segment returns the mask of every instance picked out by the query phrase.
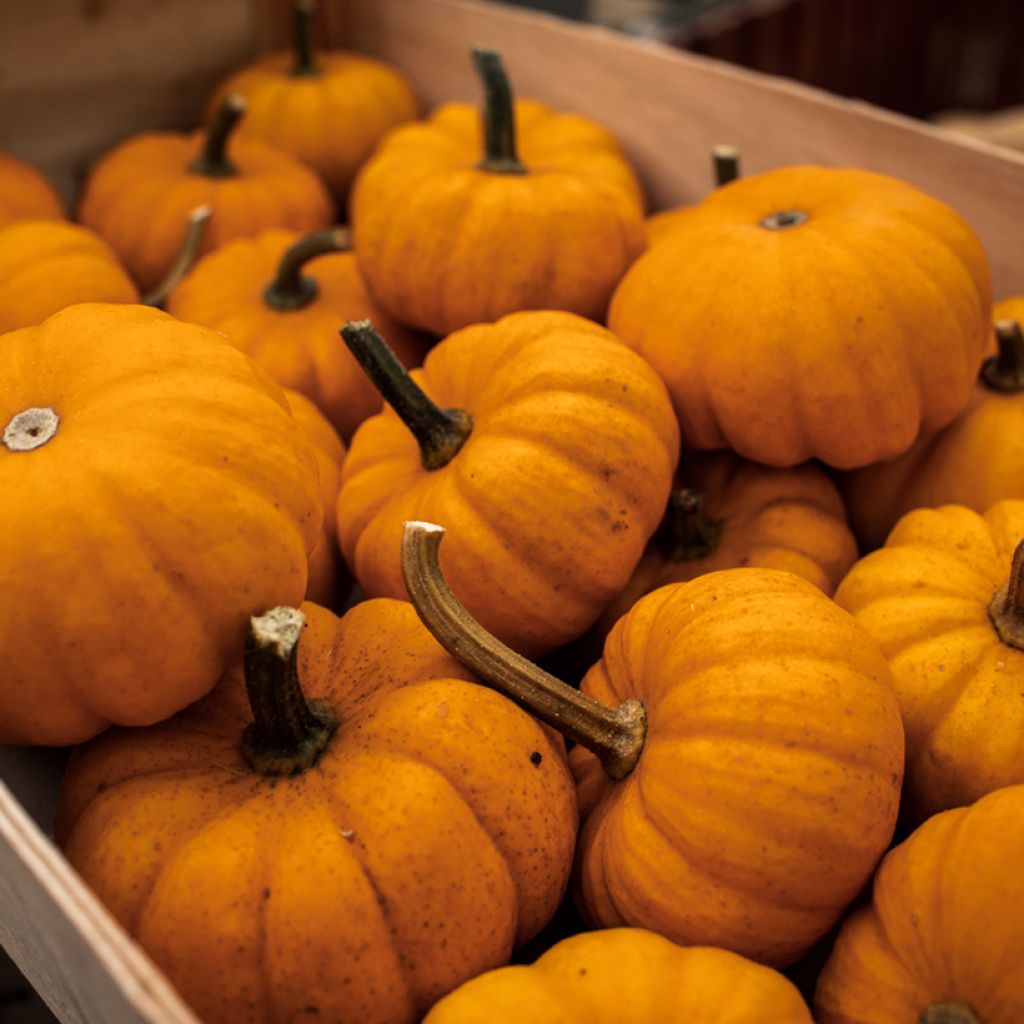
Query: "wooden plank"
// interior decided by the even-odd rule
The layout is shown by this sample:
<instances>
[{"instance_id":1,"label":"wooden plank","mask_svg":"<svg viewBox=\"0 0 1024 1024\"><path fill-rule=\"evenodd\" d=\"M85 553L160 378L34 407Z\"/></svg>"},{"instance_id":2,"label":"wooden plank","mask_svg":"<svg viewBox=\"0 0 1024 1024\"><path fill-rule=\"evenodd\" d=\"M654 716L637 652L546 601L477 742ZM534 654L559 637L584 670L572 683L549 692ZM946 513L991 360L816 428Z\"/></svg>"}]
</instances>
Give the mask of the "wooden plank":
<instances>
[{"instance_id":1,"label":"wooden plank","mask_svg":"<svg viewBox=\"0 0 1024 1024\"><path fill-rule=\"evenodd\" d=\"M401 65L429 105L452 99L477 102L480 93L467 54L472 45L487 45L501 49L520 95L540 97L557 108L578 111L603 121L617 136L641 172L655 209L692 201L708 191L708 150L718 142L739 145L748 174L786 164L807 162L838 166L860 166L899 176L953 205L978 231L992 260L998 296L1024 292L1024 247L1020 244L1017 212L1024 207L1024 156L788 81L712 61L646 41L625 38L600 27L576 25L539 14L468 0L370 0L352 3L347 32L348 44Z\"/></svg>"}]
</instances>

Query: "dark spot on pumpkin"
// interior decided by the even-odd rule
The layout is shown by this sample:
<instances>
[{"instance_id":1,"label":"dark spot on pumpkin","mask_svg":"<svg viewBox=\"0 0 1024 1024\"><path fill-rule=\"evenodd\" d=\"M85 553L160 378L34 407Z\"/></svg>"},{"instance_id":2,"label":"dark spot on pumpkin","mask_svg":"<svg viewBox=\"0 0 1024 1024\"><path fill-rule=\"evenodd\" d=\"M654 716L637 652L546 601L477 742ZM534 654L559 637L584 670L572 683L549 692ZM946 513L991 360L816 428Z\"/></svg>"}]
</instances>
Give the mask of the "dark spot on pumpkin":
<instances>
[{"instance_id":1,"label":"dark spot on pumpkin","mask_svg":"<svg viewBox=\"0 0 1024 1024\"><path fill-rule=\"evenodd\" d=\"M262 898L268 901L271 896L271 888L264 888L262 892Z\"/></svg>"},{"instance_id":2,"label":"dark spot on pumpkin","mask_svg":"<svg viewBox=\"0 0 1024 1024\"><path fill-rule=\"evenodd\" d=\"M614 520L611 524L611 528L612 532L618 532L622 530L628 529L628 524L621 520Z\"/></svg>"},{"instance_id":3,"label":"dark spot on pumpkin","mask_svg":"<svg viewBox=\"0 0 1024 1024\"><path fill-rule=\"evenodd\" d=\"M318 1006L314 1005L309 1005L304 1008L304 1013L312 1015L319 1014L320 1011Z\"/></svg>"},{"instance_id":4,"label":"dark spot on pumpkin","mask_svg":"<svg viewBox=\"0 0 1024 1024\"><path fill-rule=\"evenodd\" d=\"M535 751L530 754L530 760L534 766L539 766L542 762L542 757L541 752Z\"/></svg>"},{"instance_id":5,"label":"dark spot on pumpkin","mask_svg":"<svg viewBox=\"0 0 1024 1024\"><path fill-rule=\"evenodd\" d=\"M580 967L578 973L580 977L582 977L586 976L588 972L586 968L584 967Z\"/></svg>"}]
</instances>

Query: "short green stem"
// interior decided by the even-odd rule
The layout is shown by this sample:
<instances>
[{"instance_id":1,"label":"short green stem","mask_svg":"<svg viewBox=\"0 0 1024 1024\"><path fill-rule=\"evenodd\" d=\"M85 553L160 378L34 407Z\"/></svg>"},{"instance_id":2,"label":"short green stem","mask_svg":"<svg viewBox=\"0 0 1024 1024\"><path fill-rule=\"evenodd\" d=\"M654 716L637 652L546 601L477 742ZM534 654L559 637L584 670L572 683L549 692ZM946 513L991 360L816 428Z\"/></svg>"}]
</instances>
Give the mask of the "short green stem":
<instances>
[{"instance_id":1,"label":"short green stem","mask_svg":"<svg viewBox=\"0 0 1024 1024\"><path fill-rule=\"evenodd\" d=\"M451 461L469 438L473 424L471 415L462 409L440 409L415 382L368 320L346 322L340 333L353 355L384 399L404 422L419 443L423 466L428 470L440 469Z\"/></svg>"},{"instance_id":2,"label":"short green stem","mask_svg":"<svg viewBox=\"0 0 1024 1024\"><path fill-rule=\"evenodd\" d=\"M1011 394L1024 392L1024 337L1020 324L1014 320L1008 319L997 321L994 326L998 349L998 355L990 357L984 361L980 373L980 381L991 390Z\"/></svg>"},{"instance_id":3,"label":"short green stem","mask_svg":"<svg viewBox=\"0 0 1024 1024\"><path fill-rule=\"evenodd\" d=\"M680 562L705 558L713 554L718 545L724 521L710 516L704 510L702 494L690 489L678 489L671 492L666 512L655 538L656 543L667 561Z\"/></svg>"},{"instance_id":4,"label":"short green stem","mask_svg":"<svg viewBox=\"0 0 1024 1024\"><path fill-rule=\"evenodd\" d=\"M306 307L317 298L319 291L316 281L302 272L310 261L322 255L348 251L350 247L350 238L347 229L342 227L312 233L301 238L285 251L279 263L276 275L264 291L263 296L267 305L278 311L294 311Z\"/></svg>"},{"instance_id":5,"label":"short green stem","mask_svg":"<svg viewBox=\"0 0 1024 1024\"><path fill-rule=\"evenodd\" d=\"M721 187L739 178L741 174L740 154L736 147L724 144L715 146L712 151L713 170L716 187Z\"/></svg>"},{"instance_id":6,"label":"short green stem","mask_svg":"<svg viewBox=\"0 0 1024 1024\"><path fill-rule=\"evenodd\" d=\"M975 1010L969 1004L959 1001L935 1002L923 1010L918 1019L917 1024L983 1024Z\"/></svg>"},{"instance_id":7,"label":"short green stem","mask_svg":"<svg viewBox=\"0 0 1024 1024\"><path fill-rule=\"evenodd\" d=\"M314 0L294 0L294 43L296 60L290 72L293 77L312 76L319 74L320 70L315 61L314 48L313 22L315 5Z\"/></svg>"},{"instance_id":8,"label":"short green stem","mask_svg":"<svg viewBox=\"0 0 1024 1024\"><path fill-rule=\"evenodd\" d=\"M1018 544L1013 554L1008 582L996 592L988 609L989 616L996 631L1003 643L1024 651L1024 538Z\"/></svg>"},{"instance_id":9,"label":"short green stem","mask_svg":"<svg viewBox=\"0 0 1024 1024\"><path fill-rule=\"evenodd\" d=\"M162 307L172 292L190 271L198 259L207 227L212 214L212 207L206 204L193 209L188 216L184 240L175 261L161 282L153 289L141 298L141 304L157 307Z\"/></svg>"},{"instance_id":10,"label":"short green stem","mask_svg":"<svg viewBox=\"0 0 1024 1024\"><path fill-rule=\"evenodd\" d=\"M231 94L224 101L212 120L199 155L188 165L188 170L192 173L208 177L220 178L238 176L238 168L229 160L226 150L230 136L245 112L247 102L240 94Z\"/></svg>"},{"instance_id":11,"label":"short green stem","mask_svg":"<svg viewBox=\"0 0 1024 1024\"><path fill-rule=\"evenodd\" d=\"M485 98L482 116L484 141L484 156L477 164L478 169L493 173L508 174L525 174L528 170L518 157L516 142L516 133L514 103L511 86L500 56L496 51L476 48L471 53L484 87Z\"/></svg>"}]
</instances>

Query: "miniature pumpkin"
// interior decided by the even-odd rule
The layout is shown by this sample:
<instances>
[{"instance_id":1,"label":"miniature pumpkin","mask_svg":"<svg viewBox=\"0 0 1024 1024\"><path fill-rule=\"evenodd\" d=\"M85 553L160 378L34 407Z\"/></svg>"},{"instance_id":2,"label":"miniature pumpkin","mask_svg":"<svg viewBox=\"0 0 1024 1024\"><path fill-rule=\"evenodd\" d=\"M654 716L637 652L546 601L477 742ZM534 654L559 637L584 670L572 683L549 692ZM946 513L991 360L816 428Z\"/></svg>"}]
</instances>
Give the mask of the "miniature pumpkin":
<instances>
[{"instance_id":1,"label":"miniature pumpkin","mask_svg":"<svg viewBox=\"0 0 1024 1024\"><path fill-rule=\"evenodd\" d=\"M443 529L430 523L406 525L405 576L410 596L428 629L467 667L577 744L570 753L583 817L575 875L576 900L587 922L599 927L646 927L682 944L716 945L777 967L794 961L828 930L868 878L893 834L902 772L904 738L886 660L870 636L816 587L791 573L757 569L726 570L660 589L640 600L609 634L603 657L575 691L499 643L467 615L441 577L436 554Z\"/></svg>"},{"instance_id":2,"label":"miniature pumpkin","mask_svg":"<svg viewBox=\"0 0 1024 1024\"><path fill-rule=\"evenodd\" d=\"M321 508L312 453L289 413L280 390L258 367L210 330L181 323L163 312L137 305L79 304L54 315L40 325L0 335L0 493L4 494L0 557L4 615L0 619L0 743L68 744L88 738L112 723L147 724L164 718L205 694L242 646L248 615L274 601L300 599L306 586L306 557L320 528Z\"/></svg>"},{"instance_id":3,"label":"miniature pumpkin","mask_svg":"<svg viewBox=\"0 0 1024 1024\"><path fill-rule=\"evenodd\" d=\"M846 921L817 984L814 1019L823 1024L1017 1024L1024 1019L1024 917L1020 913L1024 892L1020 864L1024 841L1024 786L1017 785L989 794L970 807L947 811L928 820L884 858L874 881L872 902Z\"/></svg>"},{"instance_id":4,"label":"miniature pumpkin","mask_svg":"<svg viewBox=\"0 0 1024 1024\"><path fill-rule=\"evenodd\" d=\"M601 326L569 313L525 312L455 332L432 349L421 370L407 374L369 324L346 324L343 337L385 395L388 407L358 428L344 466L336 516L342 552L364 592L373 596L404 596L399 554L404 520L425 515L451 525L454 536L444 563L467 606L493 633L531 655L549 651L580 635L628 580L661 516L678 456L677 426L663 384L650 367Z\"/></svg>"},{"instance_id":5,"label":"miniature pumpkin","mask_svg":"<svg viewBox=\"0 0 1024 1024\"><path fill-rule=\"evenodd\" d=\"M422 337L386 316L367 294L343 229L333 229L302 237L295 232L273 230L229 243L203 259L170 296L167 309L181 318L215 328L264 367L283 386L297 390L313 400L343 437L349 438L361 421L381 409L381 397L337 335L338 326L348 320L371 318L386 335L404 365L419 365L426 347Z\"/></svg>"},{"instance_id":6,"label":"miniature pumpkin","mask_svg":"<svg viewBox=\"0 0 1024 1024\"><path fill-rule=\"evenodd\" d=\"M312 3L296 0L294 50L268 53L229 77L215 92L208 111L210 117L230 93L245 96L249 110L241 132L285 151L317 172L340 203L344 202L356 170L367 160L380 138L394 126L417 117L418 103L409 83L397 69L383 62L360 54L338 50L322 51L314 47Z\"/></svg>"},{"instance_id":7,"label":"miniature pumpkin","mask_svg":"<svg viewBox=\"0 0 1024 1024\"><path fill-rule=\"evenodd\" d=\"M741 176L740 153L735 147L727 145L714 146L711 154L714 184L718 189ZM695 208L692 204L658 212L648 217L645 225L648 245L653 245L668 234L679 223L683 223L691 210Z\"/></svg>"},{"instance_id":8,"label":"miniature pumpkin","mask_svg":"<svg viewBox=\"0 0 1024 1024\"><path fill-rule=\"evenodd\" d=\"M183 245L188 212L200 204L209 204L213 214L201 250L207 253L232 238L251 236L273 226L307 232L330 225L333 215L331 198L315 173L288 155L254 139L230 136L246 108L243 99L233 96L226 100L208 131L189 135L171 132L148 132L128 140L105 155L88 175L79 209L79 220L107 240L142 290L151 289L164 277Z\"/></svg>"},{"instance_id":9,"label":"miniature pumpkin","mask_svg":"<svg viewBox=\"0 0 1024 1024\"><path fill-rule=\"evenodd\" d=\"M981 244L969 226L949 207L896 179L868 171L792 166L741 178L714 192L632 266L615 292L609 312L609 328L653 364L666 381L679 417L684 446L702 449L731 448L747 458L770 465L791 466L815 457L838 468L853 468L898 455L909 448L919 433L944 426L964 409L990 331L991 293L989 269Z\"/></svg>"},{"instance_id":10,"label":"miniature pumpkin","mask_svg":"<svg viewBox=\"0 0 1024 1024\"><path fill-rule=\"evenodd\" d=\"M810 1014L796 987L779 973L726 951L707 947L683 948L643 928L619 928L574 935L558 943L531 965L499 968L473 979L442 999L425 1018L424 1024L574 1024L782 1024L813 1024Z\"/></svg>"},{"instance_id":11,"label":"miniature pumpkin","mask_svg":"<svg viewBox=\"0 0 1024 1024\"><path fill-rule=\"evenodd\" d=\"M994 308L998 354L985 359L967 410L943 430L922 436L904 456L848 474L842 483L852 526L866 548L878 548L899 517L912 509L959 503L981 513L1001 499L1024 499L1024 341L1019 323L1024 322L1024 299L1009 299Z\"/></svg>"},{"instance_id":12,"label":"miniature pumpkin","mask_svg":"<svg viewBox=\"0 0 1024 1024\"><path fill-rule=\"evenodd\" d=\"M7 153L0 152L0 226L21 219L40 219L44 218L63 219L64 214L63 204L50 182L31 165Z\"/></svg>"},{"instance_id":13,"label":"miniature pumpkin","mask_svg":"<svg viewBox=\"0 0 1024 1024\"><path fill-rule=\"evenodd\" d=\"M309 569L306 599L330 607L334 606L348 589L348 575L338 547L335 523L335 506L341 478L341 468L346 448L334 429L315 405L301 393L286 389L285 394L292 415L311 443L317 464L324 515L319 538L309 556Z\"/></svg>"},{"instance_id":14,"label":"miniature pumpkin","mask_svg":"<svg viewBox=\"0 0 1024 1024\"><path fill-rule=\"evenodd\" d=\"M999 502L983 515L961 506L917 510L902 518L892 532L886 546L857 563L839 587L835 598L877 639L888 658L901 707L907 739L904 816L915 823L938 811L970 803L993 789L1024 781L1024 704L1020 695L1024 678L1024 501Z\"/></svg>"},{"instance_id":15,"label":"miniature pumpkin","mask_svg":"<svg viewBox=\"0 0 1024 1024\"><path fill-rule=\"evenodd\" d=\"M101 238L86 228L60 220L19 220L0 228L0 332L38 324L54 313L79 302L138 303L139 293L109 245Z\"/></svg>"},{"instance_id":16,"label":"miniature pumpkin","mask_svg":"<svg viewBox=\"0 0 1024 1024\"><path fill-rule=\"evenodd\" d=\"M296 654L303 615L281 608L254 620L243 673L234 667L206 700L151 729L110 731L74 755L65 781L56 828L69 860L208 1024L305 1019L413 1024L437 998L477 973L507 962L514 946L542 928L558 904L569 877L577 818L572 782L559 747L534 720L503 698L476 684L425 632L407 602L378 600L361 603L340 620L314 604L303 605L308 627Z\"/></svg>"},{"instance_id":17,"label":"miniature pumpkin","mask_svg":"<svg viewBox=\"0 0 1024 1024\"><path fill-rule=\"evenodd\" d=\"M557 114L535 101L514 101L497 53L473 51L487 93L482 129L479 111L467 104L446 104L425 122L399 127L387 136L357 178L350 203L357 259L371 293L384 309L400 321L443 335L469 324L493 320L517 310L559 309L602 320L615 284L644 247L643 200L637 178L608 131L577 115Z\"/></svg>"}]
</instances>

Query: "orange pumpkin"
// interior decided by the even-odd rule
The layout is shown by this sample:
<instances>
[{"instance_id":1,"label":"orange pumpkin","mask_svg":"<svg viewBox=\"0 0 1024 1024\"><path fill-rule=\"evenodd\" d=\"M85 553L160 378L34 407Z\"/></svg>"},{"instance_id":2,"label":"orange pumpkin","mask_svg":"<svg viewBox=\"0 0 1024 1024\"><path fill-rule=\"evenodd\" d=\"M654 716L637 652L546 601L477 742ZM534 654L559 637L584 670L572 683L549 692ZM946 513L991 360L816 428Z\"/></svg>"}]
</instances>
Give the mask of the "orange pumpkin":
<instances>
[{"instance_id":1,"label":"orange pumpkin","mask_svg":"<svg viewBox=\"0 0 1024 1024\"><path fill-rule=\"evenodd\" d=\"M246 135L272 145L315 170L342 205L356 171L370 155L380 138L393 127L418 116L418 104L410 84L395 67L367 56L339 50L324 51L314 48L312 3L295 0L295 50L267 53L231 76L218 87L208 108L208 117L213 116L220 103L230 94L244 95L248 103L248 113L242 131Z\"/></svg>"},{"instance_id":2,"label":"orange pumpkin","mask_svg":"<svg viewBox=\"0 0 1024 1024\"><path fill-rule=\"evenodd\" d=\"M575 935L557 944L530 966L511 966L492 971L471 980L440 1001L426 1017L423 1024L523 1024L731 1024L813 1024L807 1007L794 985L777 972L726 951L707 947L684 948L644 929L619 928Z\"/></svg>"},{"instance_id":3,"label":"orange pumpkin","mask_svg":"<svg viewBox=\"0 0 1024 1024\"><path fill-rule=\"evenodd\" d=\"M0 151L0 226L19 219L38 219L45 218L62 219L64 215L63 204L50 182L32 166L9 154Z\"/></svg>"},{"instance_id":4,"label":"orange pumpkin","mask_svg":"<svg viewBox=\"0 0 1024 1024\"><path fill-rule=\"evenodd\" d=\"M207 203L213 212L201 249L207 253L230 239L254 235L272 226L308 232L331 224L334 212L330 197L315 173L288 155L254 139L230 136L246 108L243 99L229 96L207 133L148 132L128 140L105 155L88 175L79 209L79 220L107 240L142 289L152 289L167 273L184 243L188 211Z\"/></svg>"},{"instance_id":5,"label":"orange pumpkin","mask_svg":"<svg viewBox=\"0 0 1024 1024\"><path fill-rule=\"evenodd\" d=\"M1007 501L994 505L984 516L962 506L917 510L900 519L885 547L859 561L839 587L835 598L877 639L888 658L898 694L907 738L905 816L915 823L938 811L970 803L994 789L1024 781L1024 707L1020 696L1024 677L1024 501Z\"/></svg>"},{"instance_id":6,"label":"orange pumpkin","mask_svg":"<svg viewBox=\"0 0 1024 1024\"><path fill-rule=\"evenodd\" d=\"M679 417L684 446L702 449L731 448L747 458L770 465L791 466L815 457L839 468L853 468L903 453L921 432L946 426L965 407L990 328L991 290L987 258L974 232L952 209L901 181L865 171L804 167L788 167L739 179L711 194L630 269L615 292L607 320L612 330L653 364L667 383Z\"/></svg>"},{"instance_id":7,"label":"orange pumpkin","mask_svg":"<svg viewBox=\"0 0 1024 1024\"><path fill-rule=\"evenodd\" d=\"M91 737L111 723L147 724L164 718L206 693L241 647L248 615L274 601L300 599L306 584L306 558L320 527L321 509L313 456L272 380L212 331L181 323L164 313L138 305L79 304L56 314L40 325L0 335L0 491L5 497L0 542L0 579L5 597L0 625L0 742L66 744Z\"/></svg>"},{"instance_id":8,"label":"orange pumpkin","mask_svg":"<svg viewBox=\"0 0 1024 1024\"><path fill-rule=\"evenodd\" d=\"M0 332L38 324L52 314L79 302L135 303L140 300L138 291L108 244L89 229L60 220L29 220L25 219L0 227Z\"/></svg>"},{"instance_id":9,"label":"orange pumpkin","mask_svg":"<svg viewBox=\"0 0 1024 1024\"><path fill-rule=\"evenodd\" d=\"M517 310L559 309L602 320L616 282L644 247L643 197L635 175L608 131L581 116L555 113L537 101L514 101L497 53L473 51L487 94L484 116L469 104L444 104L426 122L400 127L387 136L357 177L351 200L351 216L357 257L369 289L379 304L398 320L440 335L470 324L493 320Z\"/></svg>"},{"instance_id":10,"label":"orange pumpkin","mask_svg":"<svg viewBox=\"0 0 1024 1024\"><path fill-rule=\"evenodd\" d=\"M678 455L677 426L663 385L651 368L602 327L569 313L527 312L453 333L430 352L422 369L407 375L369 324L346 324L345 339L384 393L389 407L363 424L355 434L344 467L336 514L341 548L363 591L373 596L404 596L399 554L403 521L424 515L450 524L454 536L444 562L468 607L494 633L517 648L535 655L562 645L586 630L629 578L660 518Z\"/></svg>"},{"instance_id":11,"label":"orange pumpkin","mask_svg":"<svg viewBox=\"0 0 1024 1024\"><path fill-rule=\"evenodd\" d=\"M871 904L857 911L842 928L832 954L819 979L815 999L815 1019L821 1024L1015 1024L1024 1019L1024 919L1020 912L1024 894L1020 864L1024 841L1024 785L995 791L968 808L952 810L929 819L903 843L886 855L876 876Z\"/></svg>"},{"instance_id":12,"label":"orange pumpkin","mask_svg":"<svg viewBox=\"0 0 1024 1024\"><path fill-rule=\"evenodd\" d=\"M726 570L660 589L640 600L609 634L603 660L591 669L577 692L495 641L462 609L440 575L437 557L442 528L424 522L406 525L405 576L410 596L431 633L472 671L577 743L570 754L583 816L575 874L576 899L588 924L604 927L633 926L651 929L678 943L715 945L775 966L793 962L827 931L867 880L892 836L904 761L902 726L885 658L872 638L817 588L793 574L761 569Z\"/></svg>"},{"instance_id":13,"label":"orange pumpkin","mask_svg":"<svg viewBox=\"0 0 1024 1024\"><path fill-rule=\"evenodd\" d=\"M303 605L308 626L295 660L302 614L279 608L255 621L244 665L232 669L208 698L167 722L146 730L110 731L72 757L61 798L57 829L70 862L173 982L206 1024L257 1024L306 1018L374 1024L413 1024L436 999L475 974L507 962L514 945L537 933L557 907L569 876L577 819L572 783L561 749L536 722L505 699L476 684L425 632L408 603L380 599L357 605L341 620L315 605Z\"/></svg>"},{"instance_id":14,"label":"orange pumpkin","mask_svg":"<svg viewBox=\"0 0 1024 1024\"><path fill-rule=\"evenodd\" d=\"M403 364L419 365L426 347L421 336L387 317L367 294L344 230L336 229L305 236L282 230L268 230L253 238L236 240L204 258L171 294L166 308L180 318L215 328L264 367L278 382L311 398L345 439L351 437L358 424L381 408L381 398L336 334L339 326L347 320L371 318L390 340Z\"/></svg>"},{"instance_id":15,"label":"orange pumpkin","mask_svg":"<svg viewBox=\"0 0 1024 1024\"><path fill-rule=\"evenodd\" d=\"M878 547L900 517L914 508L959 504L981 512L1003 499L1024 499L1024 342L1019 325L1024 321L1024 297L998 303L994 310L998 354L985 359L967 409L945 429L921 437L904 456L848 474L842 483L852 526L866 548Z\"/></svg>"},{"instance_id":16,"label":"orange pumpkin","mask_svg":"<svg viewBox=\"0 0 1024 1024\"><path fill-rule=\"evenodd\" d=\"M285 394L291 413L312 444L317 464L324 515L319 537L309 556L309 569L306 599L331 608L344 597L350 581L338 547L335 523L335 506L341 478L341 468L346 448L334 429L315 405L301 393L285 389Z\"/></svg>"}]
</instances>

